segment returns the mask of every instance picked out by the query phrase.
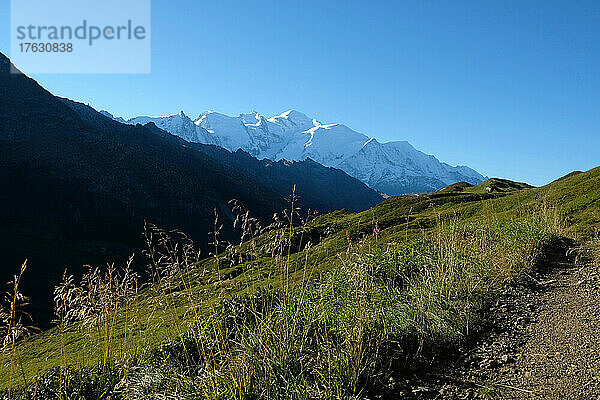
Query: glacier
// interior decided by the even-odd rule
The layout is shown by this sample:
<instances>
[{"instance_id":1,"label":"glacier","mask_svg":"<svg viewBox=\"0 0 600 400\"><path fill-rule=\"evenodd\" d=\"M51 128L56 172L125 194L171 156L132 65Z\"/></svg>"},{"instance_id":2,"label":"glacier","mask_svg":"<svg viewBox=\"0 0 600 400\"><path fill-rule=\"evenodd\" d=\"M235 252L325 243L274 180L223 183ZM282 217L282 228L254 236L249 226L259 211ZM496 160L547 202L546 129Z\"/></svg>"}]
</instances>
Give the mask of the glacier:
<instances>
[{"instance_id":1,"label":"glacier","mask_svg":"<svg viewBox=\"0 0 600 400\"><path fill-rule=\"evenodd\" d=\"M450 184L463 181L476 185L488 178L466 166L454 166L441 162L435 157L419 151L406 141L380 142L339 123L325 124L296 110L290 110L267 119L256 111L240 114L235 117L208 110L193 120L184 113L161 117L140 116L126 120L103 111L104 115L126 124L142 124L153 123L158 127L189 142L216 145L231 151L243 150L259 159L299 161L309 158L323 165L340 169L365 183L372 188L390 196L412 193L432 192Z\"/></svg>"}]
</instances>

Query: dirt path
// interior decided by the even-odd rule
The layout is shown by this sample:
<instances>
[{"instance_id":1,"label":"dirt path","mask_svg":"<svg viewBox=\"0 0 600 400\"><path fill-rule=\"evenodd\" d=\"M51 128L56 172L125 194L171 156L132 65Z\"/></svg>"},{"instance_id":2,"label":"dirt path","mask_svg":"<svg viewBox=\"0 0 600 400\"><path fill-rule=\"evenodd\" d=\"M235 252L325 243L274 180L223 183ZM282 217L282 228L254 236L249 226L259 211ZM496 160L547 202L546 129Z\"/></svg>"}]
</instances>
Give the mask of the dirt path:
<instances>
[{"instance_id":1,"label":"dirt path","mask_svg":"<svg viewBox=\"0 0 600 400\"><path fill-rule=\"evenodd\" d=\"M440 367L420 376L415 375L409 386L399 398L428 399L533 399L600 400L600 266L578 257L574 251L569 249L570 243L564 242L548 252L546 261L536 272L525 276L521 282L508 290L489 310L490 324L481 332L480 340L467 346Z\"/></svg>"},{"instance_id":2,"label":"dirt path","mask_svg":"<svg viewBox=\"0 0 600 400\"><path fill-rule=\"evenodd\" d=\"M554 274L550 289L541 295L537 320L525 327L525 343L514 363L503 365L492 378L497 384L496 395L501 398L514 399L600 399L600 277L598 267L592 264L580 265L576 264Z\"/></svg>"}]
</instances>

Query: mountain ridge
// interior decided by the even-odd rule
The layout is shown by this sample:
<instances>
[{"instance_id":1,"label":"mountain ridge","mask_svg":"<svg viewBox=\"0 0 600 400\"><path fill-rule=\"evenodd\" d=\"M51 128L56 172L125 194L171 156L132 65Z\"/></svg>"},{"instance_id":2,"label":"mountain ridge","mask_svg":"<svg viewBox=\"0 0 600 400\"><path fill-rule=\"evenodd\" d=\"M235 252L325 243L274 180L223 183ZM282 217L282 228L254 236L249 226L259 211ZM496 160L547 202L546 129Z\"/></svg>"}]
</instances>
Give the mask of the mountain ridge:
<instances>
[{"instance_id":1,"label":"mountain ridge","mask_svg":"<svg viewBox=\"0 0 600 400\"><path fill-rule=\"evenodd\" d=\"M431 192L457 182L464 181L477 185L487 178L467 166L454 166L441 162L434 156L419 151L406 141L380 142L376 139L355 131L341 123L325 124L296 110L292 109L278 115L268 118L255 111L233 117L213 111L202 112L194 121L183 112L175 115L159 117L136 117L126 120L103 111L105 115L124 123L131 124L154 122L158 127L192 142L217 145L232 151L243 149L256 158L275 160L301 160L309 158L324 165L339 168L373 188L388 195L395 195L419 192Z\"/></svg>"},{"instance_id":2,"label":"mountain ridge","mask_svg":"<svg viewBox=\"0 0 600 400\"><path fill-rule=\"evenodd\" d=\"M262 224L270 224L274 213L287 208L289 199L295 184L299 207L326 212L341 208L361 210L368 209L382 200L381 196L361 182L343 172L310 162L293 164L261 162L244 153L232 153L214 146L191 143L151 125L125 125L106 117L87 105L54 96L27 75L10 73L11 61L0 52L0 189L0 279L8 282L16 266L28 258L28 270L38 279L24 283L26 289L39 295L32 312L45 323L51 314L52 287L57 284L66 266L74 275L82 271L82 265L126 260L132 252L139 254L144 247L143 224L149 222L166 229L180 229L196 242L204 257L208 255L210 234L214 229L215 209L223 225L221 241L237 242L240 234L230 224L235 218L229 206L229 200L238 199Z\"/></svg>"}]
</instances>

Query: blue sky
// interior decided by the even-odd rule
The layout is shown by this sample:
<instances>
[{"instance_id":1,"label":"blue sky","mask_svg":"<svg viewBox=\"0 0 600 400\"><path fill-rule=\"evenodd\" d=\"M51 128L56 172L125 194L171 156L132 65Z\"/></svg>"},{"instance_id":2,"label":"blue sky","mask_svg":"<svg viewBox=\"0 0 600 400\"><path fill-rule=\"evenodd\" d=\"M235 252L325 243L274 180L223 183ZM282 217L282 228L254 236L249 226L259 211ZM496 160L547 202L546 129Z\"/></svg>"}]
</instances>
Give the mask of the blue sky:
<instances>
[{"instance_id":1,"label":"blue sky","mask_svg":"<svg viewBox=\"0 0 600 400\"><path fill-rule=\"evenodd\" d=\"M242 1L152 0L152 73L148 75L34 75L35 79L55 94L79 100L122 116L171 114L183 110L193 117L208 109L236 115L253 109L271 117L293 107L324 122L342 122L356 130L383 141L407 140L419 149L449 163L469 165L484 174L525 181L539 186L571 171L589 169L600 165L600 1L370 1L266 0ZM9 1L1 0L0 51L6 53L9 48Z\"/></svg>"}]
</instances>

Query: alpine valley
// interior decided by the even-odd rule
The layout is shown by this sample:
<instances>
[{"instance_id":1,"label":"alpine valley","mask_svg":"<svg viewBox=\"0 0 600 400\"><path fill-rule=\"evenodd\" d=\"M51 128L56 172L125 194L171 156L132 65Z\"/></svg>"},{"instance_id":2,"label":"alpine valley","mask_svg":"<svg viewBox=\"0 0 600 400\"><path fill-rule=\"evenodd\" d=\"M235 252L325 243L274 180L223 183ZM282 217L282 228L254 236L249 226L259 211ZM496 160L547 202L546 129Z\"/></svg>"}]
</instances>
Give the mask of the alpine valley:
<instances>
[{"instance_id":1,"label":"alpine valley","mask_svg":"<svg viewBox=\"0 0 600 400\"><path fill-rule=\"evenodd\" d=\"M121 124L106 117L86 105L54 96L24 74L12 74L9 60L0 52L0 216L0 282L6 282L12 277L14 265L28 259L28 272L37 278L25 283L24 290L37 294L30 310L38 322L44 324L52 317L52 292L67 266L71 274L81 272L83 264L122 260L144 247L143 229L145 221L167 229L180 229L196 242L203 255L208 255L209 232L215 230L215 214L224 226L220 233L220 241L237 242L240 234L232 225L234 218L229 201L236 199L266 226L271 222L274 213L285 209L293 191L299 208L323 213L341 209L360 211L371 208L383 200L381 195L358 180L337 169L325 167L313 161L295 162L279 162L259 161L243 151L230 152L216 146L187 142L150 124L144 127Z\"/></svg>"},{"instance_id":2,"label":"alpine valley","mask_svg":"<svg viewBox=\"0 0 600 400\"><path fill-rule=\"evenodd\" d=\"M203 112L195 121L182 112L176 115L161 117L138 117L127 120L116 118L105 110L101 113L122 123L145 125L150 122L163 129L190 142L216 145L232 151L240 149L259 159L299 161L309 158L323 165L340 169L365 183L372 188L388 195L394 195L435 191L447 185L462 181L475 185L488 178L466 166L451 166L440 161L435 157L417 150L406 141L382 143L342 124L324 124L296 110L290 110L268 119L255 111L233 117L212 111Z\"/></svg>"}]
</instances>

